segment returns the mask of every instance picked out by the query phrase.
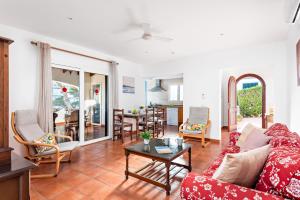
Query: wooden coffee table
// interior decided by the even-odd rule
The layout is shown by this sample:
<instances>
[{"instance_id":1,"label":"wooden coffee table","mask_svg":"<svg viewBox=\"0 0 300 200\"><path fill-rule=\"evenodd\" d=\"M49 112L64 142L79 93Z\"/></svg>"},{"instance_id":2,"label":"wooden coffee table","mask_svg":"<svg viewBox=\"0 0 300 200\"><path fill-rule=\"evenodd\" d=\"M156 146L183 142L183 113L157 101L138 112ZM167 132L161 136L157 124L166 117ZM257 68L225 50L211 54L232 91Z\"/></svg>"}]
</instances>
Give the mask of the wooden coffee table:
<instances>
[{"instance_id":1,"label":"wooden coffee table","mask_svg":"<svg viewBox=\"0 0 300 200\"><path fill-rule=\"evenodd\" d=\"M170 183L171 179L175 177L178 173L184 169L192 170L191 161L191 145L185 143L180 147L176 145L169 145L173 153L167 154L160 154L155 150L155 146L164 146L163 140L159 139L151 139L149 146L142 143L140 143L125 147L126 163L126 168L125 172L126 180L128 179L128 176L131 176L162 188L166 190L166 194L170 195L171 188ZM139 169L134 172L129 172L129 155L132 154L147 158L152 159L152 161L143 167ZM188 151L189 158L188 165L186 165L174 162L175 159L182 155Z\"/></svg>"}]
</instances>

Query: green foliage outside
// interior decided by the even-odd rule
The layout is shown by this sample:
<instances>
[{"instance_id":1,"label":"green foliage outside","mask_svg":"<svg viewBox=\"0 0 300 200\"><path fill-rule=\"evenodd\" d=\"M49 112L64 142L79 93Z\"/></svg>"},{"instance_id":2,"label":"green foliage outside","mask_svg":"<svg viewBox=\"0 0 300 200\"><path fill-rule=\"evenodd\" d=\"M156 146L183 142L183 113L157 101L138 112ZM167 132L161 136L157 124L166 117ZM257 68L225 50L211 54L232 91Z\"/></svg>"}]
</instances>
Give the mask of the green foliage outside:
<instances>
[{"instance_id":1,"label":"green foliage outside","mask_svg":"<svg viewBox=\"0 0 300 200\"><path fill-rule=\"evenodd\" d=\"M240 110L240 114L244 117L260 117L262 112L262 87L260 86L255 86L255 87L239 90L237 95L238 99L238 103Z\"/></svg>"}]
</instances>

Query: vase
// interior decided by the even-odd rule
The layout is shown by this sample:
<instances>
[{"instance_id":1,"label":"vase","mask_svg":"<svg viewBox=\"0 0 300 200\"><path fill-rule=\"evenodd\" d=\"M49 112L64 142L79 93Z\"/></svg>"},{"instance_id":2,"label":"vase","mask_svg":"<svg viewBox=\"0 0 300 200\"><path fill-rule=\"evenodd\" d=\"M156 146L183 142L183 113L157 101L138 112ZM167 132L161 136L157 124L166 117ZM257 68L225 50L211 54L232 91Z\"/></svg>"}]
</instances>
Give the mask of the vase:
<instances>
[{"instance_id":1,"label":"vase","mask_svg":"<svg viewBox=\"0 0 300 200\"><path fill-rule=\"evenodd\" d=\"M147 145L149 144L150 140L148 139L144 139L144 144Z\"/></svg>"}]
</instances>

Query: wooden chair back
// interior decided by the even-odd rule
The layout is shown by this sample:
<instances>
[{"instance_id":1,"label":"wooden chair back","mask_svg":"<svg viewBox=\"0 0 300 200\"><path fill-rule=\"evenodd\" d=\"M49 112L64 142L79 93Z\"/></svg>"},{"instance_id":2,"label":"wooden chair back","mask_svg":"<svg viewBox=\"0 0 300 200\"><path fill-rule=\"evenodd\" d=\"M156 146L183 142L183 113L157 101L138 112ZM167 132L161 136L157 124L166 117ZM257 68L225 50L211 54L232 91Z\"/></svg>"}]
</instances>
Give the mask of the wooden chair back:
<instances>
[{"instance_id":1,"label":"wooden chair back","mask_svg":"<svg viewBox=\"0 0 300 200\"><path fill-rule=\"evenodd\" d=\"M155 117L157 120L158 121L165 121L165 108L159 107L157 108L155 108Z\"/></svg>"},{"instance_id":2,"label":"wooden chair back","mask_svg":"<svg viewBox=\"0 0 300 200\"><path fill-rule=\"evenodd\" d=\"M154 108L146 108L145 111L145 120L146 128L148 128L150 124L154 124L155 120L155 113Z\"/></svg>"},{"instance_id":3,"label":"wooden chair back","mask_svg":"<svg viewBox=\"0 0 300 200\"><path fill-rule=\"evenodd\" d=\"M121 125L123 128L124 120L124 109L113 109L113 125L115 126L117 125Z\"/></svg>"}]
</instances>

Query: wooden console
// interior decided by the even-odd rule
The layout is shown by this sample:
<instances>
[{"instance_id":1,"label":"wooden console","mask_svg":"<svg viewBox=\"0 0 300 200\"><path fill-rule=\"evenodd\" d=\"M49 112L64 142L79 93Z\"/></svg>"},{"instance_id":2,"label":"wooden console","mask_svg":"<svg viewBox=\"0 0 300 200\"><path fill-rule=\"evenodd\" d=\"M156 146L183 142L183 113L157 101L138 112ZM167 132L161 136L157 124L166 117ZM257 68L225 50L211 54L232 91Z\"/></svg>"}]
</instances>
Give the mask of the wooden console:
<instances>
[{"instance_id":1,"label":"wooden console","mask_svg":"<svg viewBox=\"0 0 300 200\"><path fill-rule=\"evenodd\" d=\"M6 38L0 37L0 195L0 200L29 200L30 198L29 190L30 176L30 169L36 166L27 160L12 153L13 148L9 148L9 46L13 41Z\"/></svg>"}]
</instances>

